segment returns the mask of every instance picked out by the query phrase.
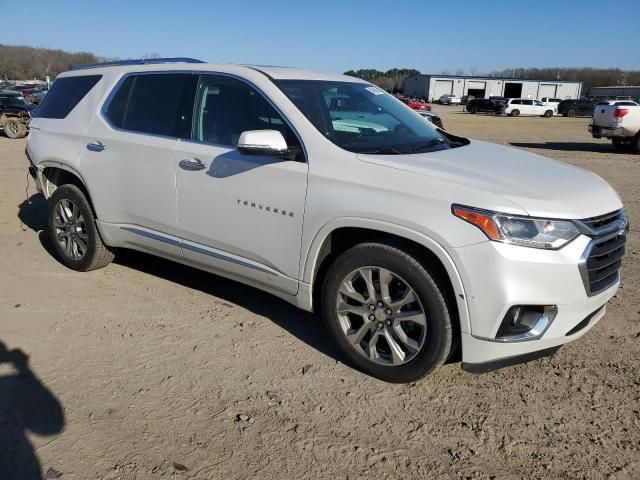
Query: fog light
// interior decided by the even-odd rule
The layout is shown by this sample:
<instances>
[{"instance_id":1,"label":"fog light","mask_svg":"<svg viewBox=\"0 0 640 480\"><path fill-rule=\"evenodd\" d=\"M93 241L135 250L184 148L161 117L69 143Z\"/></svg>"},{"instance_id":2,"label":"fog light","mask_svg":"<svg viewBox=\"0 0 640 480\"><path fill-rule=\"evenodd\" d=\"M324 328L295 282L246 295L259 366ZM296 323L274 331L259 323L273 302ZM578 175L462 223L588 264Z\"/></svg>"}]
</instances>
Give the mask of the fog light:
<instances>
[{"instance_id":1,"label":"fog light","mask_svg":"<svg viewBox=\"0 0 640 480\"><path fill-rule=\"evenodd\" d=\"M501 324L495 339L499 341L510 342L532 340L540 338L547 329L557 314L557 308L555 305L539 306L521 306L512 306L507 312Z\"/></svg>"}]
</instances>

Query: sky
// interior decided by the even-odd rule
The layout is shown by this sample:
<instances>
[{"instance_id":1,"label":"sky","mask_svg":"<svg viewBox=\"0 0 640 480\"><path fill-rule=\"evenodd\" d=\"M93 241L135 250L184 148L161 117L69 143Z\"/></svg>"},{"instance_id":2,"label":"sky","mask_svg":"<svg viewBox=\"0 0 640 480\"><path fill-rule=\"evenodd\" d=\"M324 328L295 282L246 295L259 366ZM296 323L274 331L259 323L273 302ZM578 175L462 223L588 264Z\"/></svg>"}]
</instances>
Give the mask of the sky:
<instances>
[{"instance_id":1,"label":"sky","mask_svg":"<svg viewBox=\"0 0 640 480\"><path fill-rule=\"evenodd\" d=\"M415 68L425 73L440 73L445 70L481 73L515 67L614 67L640 70L640 0L550 0L524 1L512 0L440 1L418 0L351 0L295 1L273 0L198 1L180 0L26 1L0 0L0 43L89 52L108 57L137 58L153 52L164 56L189 56L213 63L240 63L293 66L337 73L350 69L375 68L382 70L397 67Z\"/></svg>"}]
</instances>

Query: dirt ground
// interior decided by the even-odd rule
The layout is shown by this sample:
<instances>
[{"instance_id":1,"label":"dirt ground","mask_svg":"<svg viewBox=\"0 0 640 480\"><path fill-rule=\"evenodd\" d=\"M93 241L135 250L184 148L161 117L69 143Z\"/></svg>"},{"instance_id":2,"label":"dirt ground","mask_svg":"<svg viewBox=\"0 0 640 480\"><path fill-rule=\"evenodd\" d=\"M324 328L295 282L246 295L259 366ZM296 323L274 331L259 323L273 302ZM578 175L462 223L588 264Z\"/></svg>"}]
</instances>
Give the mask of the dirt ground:
<instances>
[{"instance_id":1,"label":"dirt ground","mask_svg":"<svg viewBox=\"0 0 640 480\"><path fill-rule=\"evenodd\" d=\"M562 348L555 357L482 375L465 374L458 364L449 364L415 385L389 385L346 367L315 317L254 289L143 254L124 251L110 267L89 273L74 273L57 262L42 231L46 223L45 202L30 189L31 203L26 202L25 142L0 138L0 343L0 445L0 467L15 469L16 477L0 470L0 478L124 479L222 479L357 478L640 479L640 257L640 156L615 153L609 142L591 139L586 129L589 119L500 118L462 113L460 107L437 107L451 132L522 148L592 170L610 182L621 194L632 222L620 291L610 303L606 317L586 336Z\"/></svg>"}]
</instances>

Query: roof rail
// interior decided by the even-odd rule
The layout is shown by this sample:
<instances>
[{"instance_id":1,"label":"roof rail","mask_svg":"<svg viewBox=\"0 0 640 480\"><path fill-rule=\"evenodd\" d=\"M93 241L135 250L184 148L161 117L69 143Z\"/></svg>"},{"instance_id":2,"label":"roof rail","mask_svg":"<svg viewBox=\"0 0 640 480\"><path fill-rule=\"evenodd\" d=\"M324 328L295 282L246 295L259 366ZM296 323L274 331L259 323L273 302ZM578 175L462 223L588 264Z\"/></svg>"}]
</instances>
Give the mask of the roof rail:
<instances>
[{"instance_id":1,"label":"roof rail","mask_svg":"<svg viewBox=\"0 0 640 480\"><path fill-rule=\"evenodd\" d=\"M120 60L91 64L81 64L72 66L71 70L76 70L97 68L115 66L140 65L151 64L174 63L206 63L201 60L185 57L169 57L167 58L134 59L128 60Z\"/></svg>"}]
</instances>

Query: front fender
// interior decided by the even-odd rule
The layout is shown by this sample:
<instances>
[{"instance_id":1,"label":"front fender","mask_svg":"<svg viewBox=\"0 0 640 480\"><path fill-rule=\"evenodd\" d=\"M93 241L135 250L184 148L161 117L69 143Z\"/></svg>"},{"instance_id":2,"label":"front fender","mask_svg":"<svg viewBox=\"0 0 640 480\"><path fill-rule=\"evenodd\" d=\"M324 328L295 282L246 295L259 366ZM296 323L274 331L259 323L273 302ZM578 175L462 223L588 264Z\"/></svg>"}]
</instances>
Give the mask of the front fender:
<instances>
[{"instance_id":1,"label":"front fender","mask_svg":"<svg viewBox=\"0 0 640 480\"><path fill-rule=\"evenodd\" d=\"M340 228L360 228L374 230L404 238L420 244L432 252L442 263L452 284L459 312L461 331L466 333L470 332L470 326L469 313L464 286L457 268L452 258L442 245L425 234L401 225L375 219L355 217L341 217L332 220L323 225L318 231L311 242L305 257L301 258L302 280L309 288L302 289L301 294L306 298L300 298L302 308L311 310L313 302L312 295L314 278L321 249L324 243L331 233Z\"/></svg>"}]
</instances>

